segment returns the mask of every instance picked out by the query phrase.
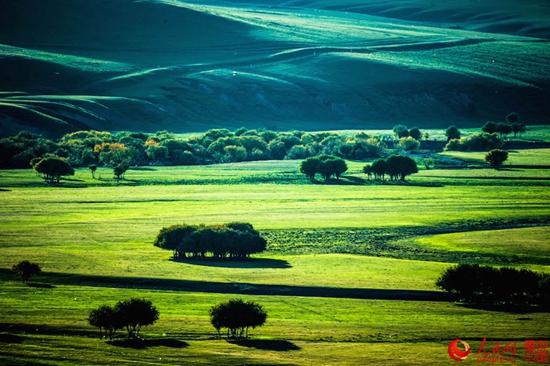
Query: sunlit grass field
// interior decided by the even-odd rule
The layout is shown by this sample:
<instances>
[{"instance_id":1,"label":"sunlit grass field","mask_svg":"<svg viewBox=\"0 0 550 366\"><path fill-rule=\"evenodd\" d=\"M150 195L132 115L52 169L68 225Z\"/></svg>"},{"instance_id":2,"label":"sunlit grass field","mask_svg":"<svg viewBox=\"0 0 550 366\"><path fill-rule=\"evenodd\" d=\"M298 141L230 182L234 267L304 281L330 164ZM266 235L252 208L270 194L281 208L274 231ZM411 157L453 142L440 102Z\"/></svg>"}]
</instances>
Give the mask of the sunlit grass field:
<instances>
[{"instance_id":1,"label":"sunlit grass field","mask_svg":"<svg viewBox=\"0 0 550 366\"><path fill-rule=\"evenodd\" d=\"M458 261L503 265L502 258L508 258L507 265L549 273L548 223L550 197L543 170L529 169L514 172L518 184L502 184L501 172L493 169L448 170L423 170L404 184L369 183L360 171L366 162L349 162L350 175L341 182L309 182L298 173L299 161L272 161L199 167L152 167L131 169L120 184L113 180L111 169L99 168L94 179L85 167L58 187L46 187L32 170L0 171L0 281L0 356L7 364L26 365L88 364L215 364L308 365L329 364L352 365L372 363L434 365L448 363L447 346L452 339L461 338L477 349L484 337L491 343L518 340L517 364L523 364L521 349L523 339L544 339L549 332L548 313L526 309L520 313L468 307L449 301L434 285L441 272ZM171 253L152 246L160 228L179 223L201 224L224 223L233 221L248 221L268 239L268 250L247 262L171 261ZM146 340L139 345L124 342L122 337L112 343L99 339L97 331L85 321L91 308L132 297L143 297L152 301L161 313L159 322L142 330ZM263 304L269 315L266 326L253 330L249 342L233 342L214 339L215 331L209 323L208 309L218 302L239 296ZM45 272L26 287L8 269L23 258L39 263ZM443 185L440 176L451 182L463 171L473 179ZM546 156L531 150L518 152L542 161ZM487 180L495 181L490 185L476 184Z\"/></svg>"}]
</instances>

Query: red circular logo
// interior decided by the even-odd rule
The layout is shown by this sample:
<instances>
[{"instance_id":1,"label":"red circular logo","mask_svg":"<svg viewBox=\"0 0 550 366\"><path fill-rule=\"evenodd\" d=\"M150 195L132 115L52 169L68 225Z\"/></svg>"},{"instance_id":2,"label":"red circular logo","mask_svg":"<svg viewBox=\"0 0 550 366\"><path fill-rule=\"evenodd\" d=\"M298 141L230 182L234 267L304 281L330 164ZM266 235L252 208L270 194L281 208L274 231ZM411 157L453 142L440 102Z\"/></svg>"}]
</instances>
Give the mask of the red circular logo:
<instances>
[{"instance_id":1,"label":"red circular logo","mask_svg":"<svg viewBox=\"0 0 550 366\"><path fill-rule=\"evenodd\" d=\"M449 344L448 351L449 355L453 360L458 361L460 362L465 360L469 354L471 350L471 349L468 343L463 341L459 339L456 339ZM464 350L460 349L458 346L459 341L464 347Z\"/></svg>"}]
</instances>

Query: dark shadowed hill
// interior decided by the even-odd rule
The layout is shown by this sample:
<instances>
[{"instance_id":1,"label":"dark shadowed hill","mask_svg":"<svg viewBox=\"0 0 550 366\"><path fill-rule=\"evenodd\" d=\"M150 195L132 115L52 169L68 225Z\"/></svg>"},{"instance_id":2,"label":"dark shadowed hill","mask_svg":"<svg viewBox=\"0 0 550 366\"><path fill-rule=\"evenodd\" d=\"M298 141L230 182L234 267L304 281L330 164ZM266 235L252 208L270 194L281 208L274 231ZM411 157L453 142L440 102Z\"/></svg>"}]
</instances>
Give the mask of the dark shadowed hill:
<instances>
[{"instance_id":1,"label":"dark shadowed hill","mask_svg":"<svg viewBox=\"0 0 550 366\"><path fill-rule=\"evenodd\" d=\"M487 120L502 120L507 113L516 110L527 124L549 123L550 106L548 102L550 82L549 8L544 1L502 1L498 3L466 1L434 2L421 0L375 1L344 0L248 1L204 1L189 3L177 0L10 0L0 2L0 130L3 135L25 129L53 136L80 129L157 131L165 129L177 132L199 131L215 127L263 127L310 130L387 127L402 123L424 127L445 127L452 123L464 126L483 124Z\"/></svg>"}]
</instances>

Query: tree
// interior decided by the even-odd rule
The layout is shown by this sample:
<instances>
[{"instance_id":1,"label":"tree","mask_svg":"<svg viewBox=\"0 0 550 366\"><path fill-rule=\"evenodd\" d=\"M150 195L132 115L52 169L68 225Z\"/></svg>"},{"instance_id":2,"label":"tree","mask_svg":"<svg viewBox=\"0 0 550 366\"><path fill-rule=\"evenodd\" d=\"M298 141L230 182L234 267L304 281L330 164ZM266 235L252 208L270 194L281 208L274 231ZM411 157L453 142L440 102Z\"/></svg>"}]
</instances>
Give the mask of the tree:
<instances>
[{"instance_id":1,"label":"tree","mask_svg":"<svg viewBox=\"0 0 550 366\"><path fill-rule=\"evenodd\" d=\"M219 336L221 336L220 330L227 327L227 335L231 338L239 338L248 337L249 333L249 328L255 329L255 327L264 325L267 318L267 314L261 305L251 301L245 302L241 299L233 299L226 302L219 303L211 308L209 312L211 323L217 331Z\"/></svg>"},{"instance_id":2,"label":"tree","mask_svg":"<svg viewBox=\"0 0 550 366\"><path fill-rule=\"evenodd\" d=\"M406 176L418 172L418 168L416 162L411 158L407 156L395 155L391 155L386 161L386 172L390 175L391 179L399 179L404 182Z\"/></svg>"},{"instance_id":3,"label":"tree","mask_svg":"<svg viewBox=\"0 0 550 366\"><path fill-rule=\"evenodd\" d=\"M522 122L517 122L512 124L513 134L514 132L514 138L516 138L519 133L520 138L522 135L522 134L526 132L526 128L525 124L521 123Z\"/></svg>"},{"instance_id":4,"label":"tree","mask_svg":"<svg viewBox=\"0 0 550 366\"><path fill-rule=\"evenodd\" d=\"M419 129L418 127L413 127L409 132L409 136L418 141L422 138L422 133Z\"/></svg>"},{"instance_id":5,"label":"tree","mask_svg":"<svg viewBox=\"0 0 550 366\"><path fill-rule=\"evenodd\" d=\"M117 330L122 328L124 326L122 323L122 318L111 306L103 305L98 308L91 311L88 317L88 321L90 325L94 326L99 328L101 334L105 337L109 337L109 339L112 339Z\"/></svg>"},{"instance_id":6,"label":"tree","mask_svg":"<svg viewBox=\"0 0 550 366\"><path fill-rule=\"evenodd\" d=\"M375 176L375 178L380 180L384 180L386 172L386 161L383 159L377 159L372 163L371 167L372 171Z\"/></svg>"},{"instance_id":7,"label":"tree","mask_svg":"<svg viewBox=\"0 0 550 366\"><path fill-rule=\"evenodd\" d=\"M407 127L403 125L395 125L392 130L394 134L398 139L409 136L409 131Z\"/></svg>"},{"instance_id":8,"label":"tree","mask_svg":"<svg viewBox=\"0 0 550 366\"><path fill-rule=\"evenodd\" d=\"M315 176L318 170L318 166L320 162L320 159L316 157L309 157L301 162L300 167L300 172L306 175L311 180L315 179Z\"/></svg>"},{"instance_id":9,"label":"tree","mask_svg":"<svg viewBox=\"0 0 550 366\"><path fill-rule=\"evenodd\" d=\"M506 122L509 124L513 124L519 122L520 119L518 114L514 112L512 112L506 116Z\"/></svg>"},{"instance_id":10,"label":"tree","mask_svg":"<svg viewBox=\"0 0 550 366\"><path fill-rule=\"evenodd\" d=\"M24 283L28 283L29 278L40 274L42 270L38 264L29 262L28 260L24 260L15 265L15 263L12 267L12 271L18 273L21 277Z\"/></svg>"},{"instance_id":11,"label":"tree","mask_svg":"<svg viewBox=\"0 0 550 366\"><path fill-rule=\"evenodd\" d=\"M501 138L504 137L513 132L513 128L511 124L507 123L498 123L497 126L497 131L500 135Z\"/></svg>"},{"instance_id":12,"label":"tree","mask_svg":"<svg viewBox=\"0 0 550 366\"><path fill-rule=\"evenodd\" d=\"M132 298L130 300L120 301L114 306L114 311L120 319L122 326L125 326L128 332L128 336L132 338L138 338L141 327L154 324L159 317L159 313L155 306L152 305L152 302L144 299Z\"/></svg>"},{"instance_id":13,"label":"tree","mask_svg":"<svg viewBox=\"0 0 550 366\"><path fill-rule=\"evenodd\" d=\"M498 128L498 127L497 123L491 121L487 121L482 127L481 130L486 133L490 133L489 134L497 132Z\"/></svg>"},{"instance_id":14,"label":"tree","mask_svg":"<svg viewBox=\"0 0 550 366\"><path fill-rule=\"evenodd\" d=\"M461 135L460 131L459 130L456 126L452 125L446 129L445 134L447 138L447 141L449 141L452 139L460 139Z\"/></svg>"},{"instance_id":15,"label":"tree","mask_svg":"<svg viewBox=\"0 0 550 366\"><path fill-rule=\"evenodd\" d=\"M128 170L129 166L124 164L122 164L113 167L113 172L116 180L119 181L122 179L126 171Z\"/></svg>"},{"instance_id":16,"label":"tree","mask_svg":"<svg viewBox=\"0 0 550 366\"><path fill-rule=\"evenodd\" d=\"M484 160L494 168L499 168L508 158L508 152L504 150L499 149L495 149L490 151L485 155Z\"/></svg>"},{"instance_id":17,"label":"tree","mask_svg":"<svg viewBox=\"0 0 550 366\"><path fill-rule=\"evenodd\" d=\"M92 174L92 178L95 179L95 173L97 169L97 165L93 164L92 164L88 167Z\"/></svg>"},{"instance_id":18,"label":"tree","mask_svg":"<svg viewBox=\"0 0 550 366\"><path fill-rule=\"evenodd\" d=\"M59 183L60 177L63 176L74 175L74 169L63 159L55 157L48 157L43 159L34 165L34 170L38 173L44 174L43 175L44 180L48 183Z\"/></svg>"}]
</instances>

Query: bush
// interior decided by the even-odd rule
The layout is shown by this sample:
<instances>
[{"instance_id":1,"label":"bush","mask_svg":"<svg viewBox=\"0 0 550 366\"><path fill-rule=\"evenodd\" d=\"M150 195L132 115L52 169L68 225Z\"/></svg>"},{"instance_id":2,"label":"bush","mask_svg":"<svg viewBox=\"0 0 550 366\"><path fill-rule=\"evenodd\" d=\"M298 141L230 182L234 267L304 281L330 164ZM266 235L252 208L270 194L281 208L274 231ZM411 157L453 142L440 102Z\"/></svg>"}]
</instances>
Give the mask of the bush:
<instances>
[{"instance_id":1,"label":"bush","mask_svg":"<svg viewBox=\"0 0 550 366\"><path fill-rule=\"evenodd\" d=\"M227 336L231 338L239 338L248 337L249 332L249 328L254 328L263 325L267 319L267 315L262 306L251 301L245 302L241 299L233 299L214 306L210 309L210 315L211 323L217 331L219 336L221 336L220 330L227 327Z\"/></svg>"}]
</instances>

